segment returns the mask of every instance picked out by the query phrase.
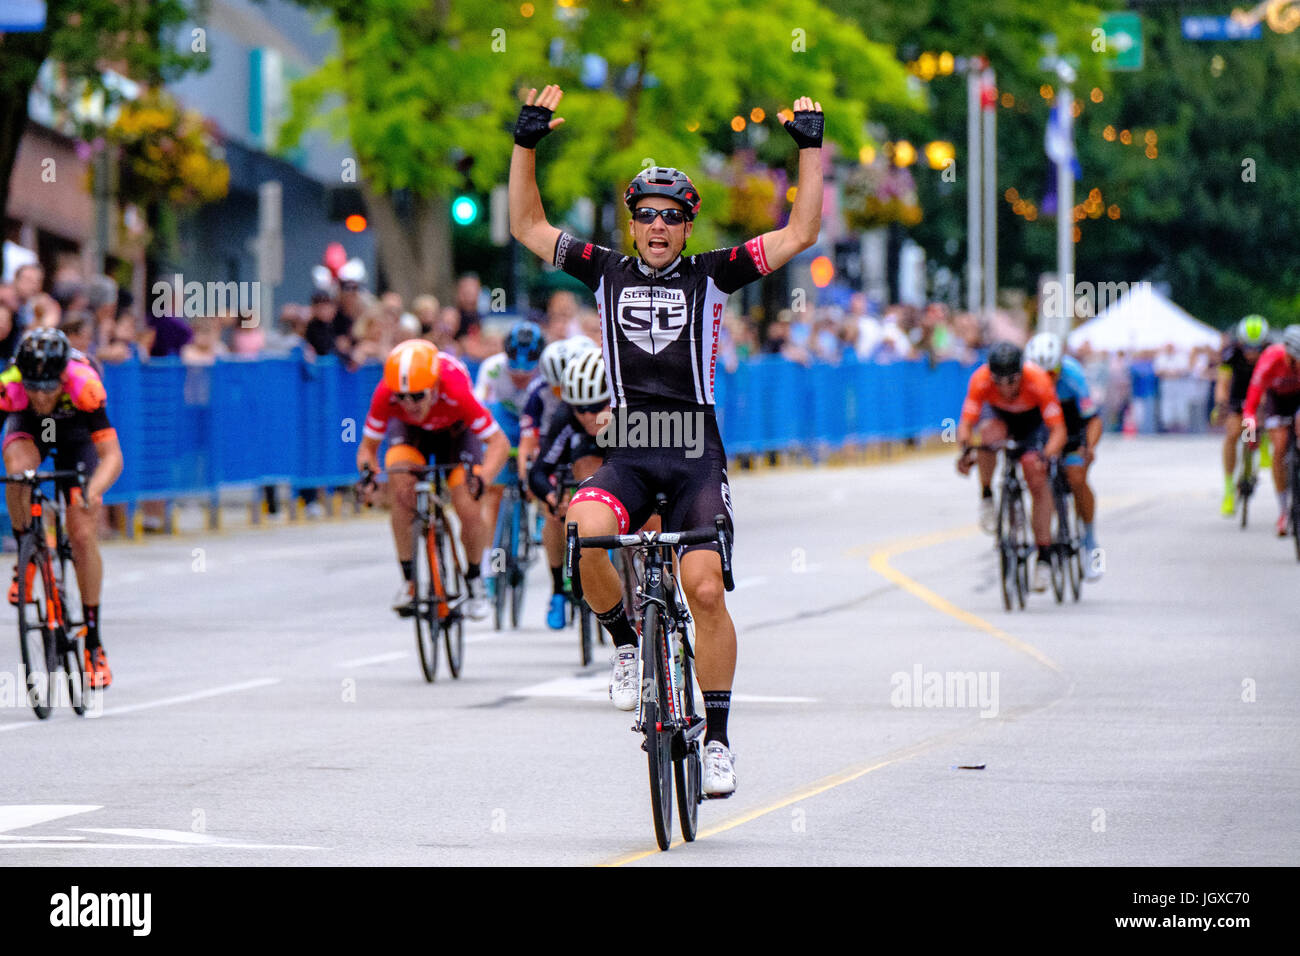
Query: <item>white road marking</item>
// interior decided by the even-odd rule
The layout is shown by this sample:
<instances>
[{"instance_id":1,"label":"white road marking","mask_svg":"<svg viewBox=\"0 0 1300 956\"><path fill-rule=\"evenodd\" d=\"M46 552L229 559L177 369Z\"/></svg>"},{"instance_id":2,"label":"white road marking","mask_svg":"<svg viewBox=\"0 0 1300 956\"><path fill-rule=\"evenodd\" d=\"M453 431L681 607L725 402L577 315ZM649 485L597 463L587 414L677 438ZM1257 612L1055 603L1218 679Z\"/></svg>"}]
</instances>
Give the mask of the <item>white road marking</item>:
<instances>
[{"instance_id":1,"label":"white road marking","mask_svg":"<svg viewBox=\"0 0 1300 956\"><path fill-rule=\"evenodd\" d=\"M281 682L281 678L259 678L235 684L225 685L207 690L114 708L104 710L100 716L119 715L167 706L191 702L225 694L274 685Z\"/></svg>"},{"instance_id":2,"label":"white road marking","mask_svg":"<svg viewBox=\"0 0 1300 956\"><path fill-rule=\"evenodd\" d=\"M0 843L0 850L9 849L49 849L72 848L83 850L94 849L149 850L154 851L196 849L195 845L175 843L83 843L52 842L48 843ZM230 843L217 845L209 848L224 849L284 849L313 850L324 849L319 847L282 846L274 845Z\"/></svg>"},{"instance_id":3,"label":"white road marking","mask_svg":"<svg viewBox=\"0 0 1300 956\"><path fill-rule=\"evenodd\" d=\"M69 816L101 809L101 805L0 805L0 833L32 826Z\"/></svg>"},{"instance_id":4,"label":"white road marking","mask_svg":"<svg viewBox=\"0 0 1300 956\"><path fill-rule=\"evenodd\" d=\"M336 666L343 668L359 667L399 660L406 659L412 656L411 652L403 651L397 651L353 659L342 662Z\"/></svg>"},{"instance_id":5,"label":"white road marking","mask_svg":"<svg viewBox=\"0 0 1300 956\"><path fill-rule=\"evenodd\" d=\"M98 833L122 837L139 837L145 839L159 840L182 845L271 849L321 850L318 846L265 844L246 842L196 832L153 828L73 828L81 832ZM89 846L97 846L100 844L85 844Z\"/></svg>"},{"instance_id":6,"label":"white road marking","mask_svg":"<svg viewBox=\"0 0 1300 956\"><path fill-rule=\"evenodd\" d=\"M608 689L609 678L606 671L588 676L560 678L533 685L511 692L509 696L519 697L561 698L586 701L609 702ZM816 703L819 699L810 697L753 695L743 694L733 694L732 701L738 703Z\"/></svg>"}]
</instances>

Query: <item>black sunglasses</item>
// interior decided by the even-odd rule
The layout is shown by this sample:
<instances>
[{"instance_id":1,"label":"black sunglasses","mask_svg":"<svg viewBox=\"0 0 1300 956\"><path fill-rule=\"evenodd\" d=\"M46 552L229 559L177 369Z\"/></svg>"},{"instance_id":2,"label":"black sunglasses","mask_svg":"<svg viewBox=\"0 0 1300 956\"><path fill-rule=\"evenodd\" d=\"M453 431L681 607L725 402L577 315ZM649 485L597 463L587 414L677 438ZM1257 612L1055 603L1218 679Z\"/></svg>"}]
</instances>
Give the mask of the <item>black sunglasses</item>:
<instances>
[{"instance_id":1,"label":"black sunglasses","mask_svg":"<svg viewBox=\"0 0 1300 956\"><path fill-rule=\"evenodd\" d=\"M679 226L687 220L684 211L674 208L659 209L648 207L639 207L633 213L634 220L641 224L648 225L653 223L657 217L662 217L665 224L669 226Z\"/></svg>"},{"instance_id":2,"label":"black sunglasses","mask_svg":"<svg viewBox=\"0 0 1300 956\"><path fill-rule=\"evenodd\" d=\"M598 414L606 410L607 406L606 402L602 402L587 405L573 406L575 412L583 414Z\"/></svg>"},{"instance_id":3,"label":"black sunglasses","mask_svg":"<svg viewBox=\"0 0 1300 956\"><path fill-rule=\"evenodd\" d=\"M992 375L992 380L994 384L1003 385L1009 385L1014 383L1022 377L1022 373L1017 372L1007 376Z\"/></svg>"},{"instance_id":4,"label":"black sunglasses","mask_svg":"<svg viewBox=\"0 0 1300 956\"><path fill-rule=\"evenodd\" d=\"M428 390L424 391L407 393L395 393L394 398L400 402L408 402L417 403L424 400L428 395Z\"/></svg>"}]
</instances>

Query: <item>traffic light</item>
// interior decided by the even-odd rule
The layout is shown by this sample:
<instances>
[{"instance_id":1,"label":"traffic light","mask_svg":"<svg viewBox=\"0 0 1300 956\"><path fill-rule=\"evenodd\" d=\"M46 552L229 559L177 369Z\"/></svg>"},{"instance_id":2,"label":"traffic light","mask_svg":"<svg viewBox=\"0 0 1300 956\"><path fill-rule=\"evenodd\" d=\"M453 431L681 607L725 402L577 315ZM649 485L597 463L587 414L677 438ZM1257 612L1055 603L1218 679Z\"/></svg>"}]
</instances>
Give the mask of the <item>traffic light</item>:
<instances>
[{"instance_id":1,"label":"traffic light","mask_svg":"<svg viewBox=\"0 0 1300 956\"><path fill-rule=\"evenodd\" d=\"M472 196L467 194L459 194L454 199L451 206L452 219L457 225L466 226L475 223L479 216L480 212L478 201Z\"/></svg>"}]
</instances>

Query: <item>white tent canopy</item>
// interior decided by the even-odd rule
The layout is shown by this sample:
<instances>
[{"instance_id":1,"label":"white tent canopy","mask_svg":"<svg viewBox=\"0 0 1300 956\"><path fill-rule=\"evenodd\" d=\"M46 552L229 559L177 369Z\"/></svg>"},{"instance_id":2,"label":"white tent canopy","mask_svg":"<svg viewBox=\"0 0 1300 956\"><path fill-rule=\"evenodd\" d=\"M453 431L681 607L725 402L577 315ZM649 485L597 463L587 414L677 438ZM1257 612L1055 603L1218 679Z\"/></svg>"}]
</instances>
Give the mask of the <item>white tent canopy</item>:
<instances>
[{"instance_id":1,"label":"white tent canopy","mask_svg":"<svg viewBox=\"0 0 1300 956\"><path fill-rule=\"evenodd\" d=\"M1196 319L1154 290L1149 283L1137 283L1120 299L1094 318L1071 332L1068 337L1069 347L1074 351L1086 344L1095 351L1137 351L1162 349L1171 344L1183 350L1208 346L1218 348L1221 343L1221 332Z\"/></svg>"}]
</instances>

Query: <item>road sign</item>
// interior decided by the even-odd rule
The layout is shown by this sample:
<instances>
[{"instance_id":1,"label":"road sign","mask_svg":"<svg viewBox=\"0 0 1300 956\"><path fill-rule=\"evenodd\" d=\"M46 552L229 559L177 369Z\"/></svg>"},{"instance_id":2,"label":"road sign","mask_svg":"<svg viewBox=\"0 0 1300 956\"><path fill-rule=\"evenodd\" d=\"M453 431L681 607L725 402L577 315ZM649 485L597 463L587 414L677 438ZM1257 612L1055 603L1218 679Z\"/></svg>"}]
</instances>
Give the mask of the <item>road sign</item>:
<instances>
[{"instance_id":1,"label":"road sign","mask_svg":"<svg viewBox=\"0 0 1300 956\"><path fill-rule=\"evenodd\" d=\"M1143 41L1141 19L1138 14L1125 12L1109 14L1103 17L1101 26L1105 33L1107 58L1105 62L1106 69L1113 71L1132 71L1141 70L1143 63Z\"/></svg>"},{"instance_id":2,"label":"road sign","mask_svg":"<svg viewBox=\"0 0 1300 956\"><path fill-rule=\"evenodd\" d=\"M1181 21L1182 35L1185 39L1196 41L1217 41L1247 39L1258 39L1262 37L1262 28L1259 22L1244 24L1229 16L1215 16L1204 15L1183 17Z\"/></svg>"}]
</instances>

